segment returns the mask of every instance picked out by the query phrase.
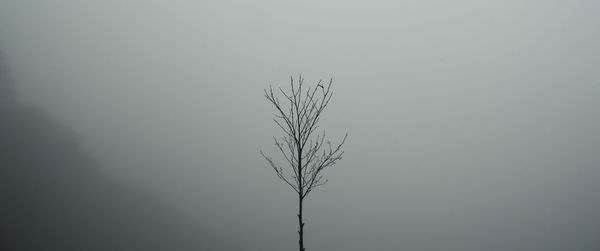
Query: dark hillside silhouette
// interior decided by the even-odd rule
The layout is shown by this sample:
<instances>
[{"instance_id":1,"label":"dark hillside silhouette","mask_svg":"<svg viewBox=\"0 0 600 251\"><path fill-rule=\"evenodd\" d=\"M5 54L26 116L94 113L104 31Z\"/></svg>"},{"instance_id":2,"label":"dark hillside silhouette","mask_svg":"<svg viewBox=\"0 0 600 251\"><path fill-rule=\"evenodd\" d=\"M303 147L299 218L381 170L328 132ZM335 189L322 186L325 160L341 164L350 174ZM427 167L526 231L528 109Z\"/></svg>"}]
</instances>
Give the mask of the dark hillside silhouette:
<instances>
[{"instance_id":1,"label":"dark hillside silhouette","mask_svg":"<svg viewBox=\"0 0 600 251\"><path fill-rule=\"evenodd\" d=\"M10 79L8 71L8 68L5 61L3 60L1 54L0 56L0 100L4 100L5 99L13 96L14 95L14 91L11 79Z\"/></svg>"},{"instance_id":2,"label":"dark hillside silhouette","mask_svg":"<svg viewBox=\"0 0 600 251\"><path fill-rule=\"evenodd\" d=\"M0 243L0 250L166 250L213 249L217 247L204 245L206 240L217 243L219 239L171 211L147 194L114 182L99 172L98 164L89 158L73 133L39 109L19 103L16 99L13 86L5 63L0 65Z\"/></svg>"}]
</instances>

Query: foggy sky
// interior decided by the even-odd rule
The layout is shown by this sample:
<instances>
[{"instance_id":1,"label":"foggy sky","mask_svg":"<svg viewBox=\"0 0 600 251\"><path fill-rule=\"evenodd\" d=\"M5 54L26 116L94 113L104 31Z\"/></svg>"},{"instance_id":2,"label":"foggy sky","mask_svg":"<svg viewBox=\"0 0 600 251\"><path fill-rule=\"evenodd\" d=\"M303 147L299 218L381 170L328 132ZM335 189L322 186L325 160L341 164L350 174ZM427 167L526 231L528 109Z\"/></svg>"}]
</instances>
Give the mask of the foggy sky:
<instances>
[{"instance_id":1,"label":"foggy sky","mask_svg":"<svg viewBox=\"0 0 600 251\"><path fill-rule=\"evenodd\" d=\"M302 74L308 84L334 77L334 96L320 123L334 142L349 133L345 157L325 173L330 182L312 193L305 204L305 243L307 250L600 250L600 72L599 2L591 1L324 1L89 1L67 0L39 1L1 0L0 5L0 50L15 82L14 91L21 102L39 108L74 132L98 167L115 182L135 188L168 205L170 212L212 231L218 238L191 237L225 250L222 238L249 250L291 250L296 248L296 201L293 193L278 179L258 152L277 153L271 138L282 134L271 119L274 112L261 93L269 84L287 86L290 75Z\"/></svg>"}]
</instances>

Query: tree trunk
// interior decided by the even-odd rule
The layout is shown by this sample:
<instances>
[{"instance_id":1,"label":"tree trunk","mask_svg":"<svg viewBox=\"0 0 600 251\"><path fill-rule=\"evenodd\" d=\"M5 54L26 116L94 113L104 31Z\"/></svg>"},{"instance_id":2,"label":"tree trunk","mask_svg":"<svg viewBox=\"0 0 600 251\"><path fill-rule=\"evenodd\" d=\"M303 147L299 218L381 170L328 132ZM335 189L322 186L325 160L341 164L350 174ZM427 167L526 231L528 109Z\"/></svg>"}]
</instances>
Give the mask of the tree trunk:
<instances>
[{"instance_id":1,"label":"tree trunk","mask_svg":"<svg viewBox=\"0 0 600 251\"><path fill-rule=\"evenodd\" d=\"M299 211L298 215L299 227L299 232L298 230L299 236L299 251L305 251L303 241L303 230L304 226L303 217L303 199L300 193L299 200Z\"/></svg>"},{"instance_id":2,"label":"tree trunk","mask_svg":"<svg viewBox=\"0 0 600 251\"><path fill-rule=\"evenodd\" d=\"M298 180L299 194L298 192L299 198L299 211L298 215L299 225L299 251L305 251L304 247L303 238L303 230L304 226L303 217L303 198L304 190L303 192L302 165L302 149L299 142L298 144L297 142L298 157L298 171ZM300 118L298 118L298 121L300 121ZM298 127L300 127L300 124L298 124ZM299 138L301 138L300 135L299 133Z\"/></svg>"}]
</instances>

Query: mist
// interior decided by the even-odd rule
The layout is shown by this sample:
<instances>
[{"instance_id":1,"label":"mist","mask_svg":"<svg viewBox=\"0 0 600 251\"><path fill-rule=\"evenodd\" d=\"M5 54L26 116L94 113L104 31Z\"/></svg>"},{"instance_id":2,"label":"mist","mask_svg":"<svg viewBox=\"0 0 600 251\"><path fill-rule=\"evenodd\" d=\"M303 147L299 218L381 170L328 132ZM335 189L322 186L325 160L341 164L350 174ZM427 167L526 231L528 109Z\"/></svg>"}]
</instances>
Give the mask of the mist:
<instances>
[{"instance_id":1,"label":"mist","mask_svg":"<svg viewBox=\"0 0 600 251\"><path fill-rule=\"evenodd\" d=\"M334 142L349 134L344 157L324 174L330 182L314 191L305 203L305 243L307 250L600 250L600 238L600 62L600 4L593 1L369 1L148 1L0 0L0 194L3 200L0 212L0 250L297 250L297 207L294 193L281 182L259 153L279 154L272 137L283 135L272 119L275 111L262 95L268 85L288 87L290 76L302 75L308 85L333 76L333 98L319 125Z\"/></svg>"}]
</instances>

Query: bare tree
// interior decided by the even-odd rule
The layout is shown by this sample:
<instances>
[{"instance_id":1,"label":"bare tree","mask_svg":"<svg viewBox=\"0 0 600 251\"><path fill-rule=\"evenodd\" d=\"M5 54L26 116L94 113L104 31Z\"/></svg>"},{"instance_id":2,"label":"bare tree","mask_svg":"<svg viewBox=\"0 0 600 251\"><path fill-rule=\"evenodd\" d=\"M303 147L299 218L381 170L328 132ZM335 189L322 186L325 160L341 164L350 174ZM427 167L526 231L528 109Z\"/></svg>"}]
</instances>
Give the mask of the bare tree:
<instances>
[{"instance_id":1,"label":"bare tree","mask_svg":"<svg viewBox=\"0 0 600 251\"><path fill-rule=\"evenodd\" d=\"M287 184L298 196L298 217L299 251L305 251L304 242L303 201L314 189L326 183L328 179L323 179L322 171L331 166L341 159L344 153L341 149L347 138L347 132L340 144L332 145L330 141L325 139L325 131L316 133L321 115L331 100L332 94L332 78L327 82L319 81L316 86L304 89L304 80L300 74L295 84L294 79L290 77L291 90L287 92L278 87L279 93L284 97L280 100L273 90L272 86L264 90L266 99L273 104L276 110L274 121L285 134L280 138L274 138L275 144L280 151L289 166L286 170L274 162L272 158L260 152L274 170L277 176Z\"/></svg>"}]
</instances>

